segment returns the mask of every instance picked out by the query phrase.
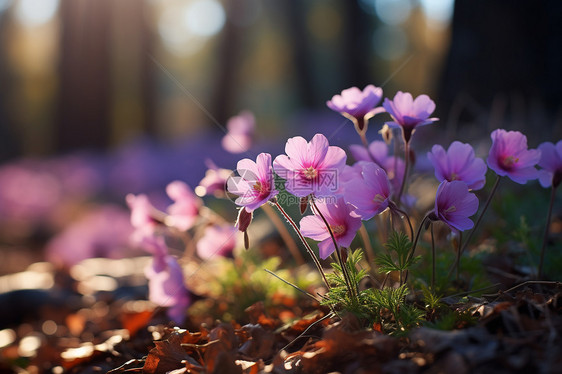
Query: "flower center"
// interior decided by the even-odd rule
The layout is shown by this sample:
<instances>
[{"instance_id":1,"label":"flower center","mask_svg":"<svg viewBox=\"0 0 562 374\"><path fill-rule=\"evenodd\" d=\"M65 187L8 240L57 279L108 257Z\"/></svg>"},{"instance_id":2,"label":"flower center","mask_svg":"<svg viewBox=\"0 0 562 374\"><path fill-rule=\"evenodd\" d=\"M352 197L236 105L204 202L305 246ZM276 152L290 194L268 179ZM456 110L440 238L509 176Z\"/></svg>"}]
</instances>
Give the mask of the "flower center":
<instances>
[{"instance_id":1,"label":"flower center","mask_svg":"<svg viewBox=\"0 0 562 374\"><path fill-rule=\"evenodd\" d=\"M259 192L257 193L261 193L263 190L263 186L261 182L259 181L257 181L252 187L254 191Z\"/></svg>"},{"instance_id":2,"label":"flower center","mask_svg":"<svg viewBox=\"0 0 562 374\"><path fill-rule=\"evenodd\" d=\"M310 180L315 179L318 175L318 171L314 168L312 166L303 170L303 174L305 178Z\"/></svg>"},{"instance_id":3,"label":"flower center","mask_svg":"<svg viewBox=\"0 0 562 374\"><path fill-rule=\"evenodd\" d=\"M454 212L456 211L456 207L453 205L451 205L451 206L447 208L447 209L442 212L444 213L449 213Z\"/></svg>"},{"instance_id":4,"label":"flower center","mask_svg":"<svg viewBox=\"0 0 562 374\"><path fill-rule=\"evenodd\" d=\"M450 181L453 181L458 179L458 175L454 172L452 172L450 177Z\"/></svg>"},{"instance_id":5,"label":"flower center","mask_svg":"<svg viewBox=\"0 0 562 374\"><path fill-rule=\"evenodd\" d=\"M506 156L501 159L501 165L506 169L511 169L515 163L516 164L519 160L519 159L514 157L514 156L509 155L511 156Z\"/></svg>"},{"instance_id":6,"label":"flower center","mask_svg":"<svg viewBox=\"0 0 562 374\"><path fill-rule=\"evenodd\" d=\"M379 204L383 202L384 202L385 198L380 194L376 194L374 198L373 199L374 202Z\"/></svg>"},{"instance_id":7,"label":"flower center","mask_svg":"<svg viewBox=\"0 0 562 374\"><path fill-rule=\"evenodd\" d=\"M265 195L269 193L269 183L265 182L265 183L260 182L262 181L256 181L252 187L252 189L260 196Z\"/></svg>"},{"instance_id":8,"label":"flower center","mask_svg":"<svg viewBox=\"0 0 562 374\"><path fill-rule=\"evenodd\" d=\"M346 229L345 225L330 225L330 228L334 235L335 236L339 236L345 233Z\"/></svg>"}]
</instances>

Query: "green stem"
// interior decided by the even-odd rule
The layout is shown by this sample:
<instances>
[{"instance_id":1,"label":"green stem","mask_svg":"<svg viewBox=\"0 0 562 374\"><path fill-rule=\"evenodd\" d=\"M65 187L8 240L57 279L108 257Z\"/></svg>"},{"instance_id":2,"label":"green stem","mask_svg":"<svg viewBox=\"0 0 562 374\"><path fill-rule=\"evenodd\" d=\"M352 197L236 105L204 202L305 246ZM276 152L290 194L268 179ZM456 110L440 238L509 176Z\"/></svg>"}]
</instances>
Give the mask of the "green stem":
<instances>
[{"instance_id":1,"label":"green stem","mask_svg":"<svg viewBox=\"0 0 562 374\"><path fill-rule=\"evenodd\" d=\"M323 279L326 286L329 291L330 287L324 271L319 261L314 252L306 240L303 236L299 228L296 224L276 200L273 203L276 207L282 214L292 227L299 237L304 246L311 257Z\"/></svg>"},{"instance_id":2,"label":"green stem","mask_svg":"<svg viewBox=\"0 0 562 374\"><path fill-rule=\"evenodd\" d=\"M414 255L421 232L424 226L426 221L433 212L434 211L429 211L424 217L420 223L414 241L412 245L412 248L406 262L410 262ZM407 280L408 276L408 272L406 270L405 283Z\"/></svg>"},{"instance_id":3,"label":"green stem","mask_svg":"<svg viewBox=\"0 0 562 374\"><path fill-rule=\"evenodd\" d=\"M431 239L432 251L432 267L431 286L431 290L435 292L435 283L436 263L436 254L434 236L434 230L433 223L431 223L430 226Z\"/></svg>"},{"instance_id":4,"label":"green stem","mask_svg":"<svg viewBox=\"0 0 562 374\"><path fill-rule=\"evenodd\" d=\"M326 226L332 240L335 250L336 255L342 269L342 271L346 285L351 295L355 295L355 291L352 285L351 280L347 271L347 268L341 256L338 245L332 230L329 224L324 216L317 206L315 200L316 199L314 195L312 195L310 200L314 208L316 213L320 216Z\"/></svg>"},{"instance_id":5,"label":"green stem","mask_svg":"<svg viewBox=\"0 0 562 374\"><path fill-rule=\"evenodd\" d=\"M409 141L405 141L405 163L404 174L398 195L397 196L396 201L399 207L401 204L401 198L405 189L406 184L410 166L410 150Z\"/></svg>"},{"instance_id":6,"label":"green stem","mask_svg":"<svg viewBox=\"0 0 562 374\"><path fill-rule=\"evenodd\" d=\"M394 207L393 205L391 208L392 209L406 217L409 226L410 232L410 240L413 241L414 239L414 232L412 224L410 219L407 213L396 206L393 203Z\"/></svg>"},{"instance_id":7,"label":"green stem","mask_svg":"<svg viewBox=\"0 0 562 374\"><path fill-rule=\"evenodd\" d=\"M538 271L538 277L540 280L543 276L543 268L544 258L546 246L548 240L549 232L549 228L551 219L553 204L554 206L555 194L556 189L553 184L551 191L549 206L545 227L541 249L540 255L540 259Z\"/></svg>"},{"instance_id":8,"label":"green stem","mask_svg":"<svg viewBox=\"0 0 562 374\"><path fill-rule=\"evenodd\" d=\"M367 229L366 228L364 224L362 222L361 228L360 226L359 232L365 247L364 251L370 264L374 264L375 261L373 248L371 244Z\"/></svg>"},{"instance_id":9,"label":"green stem","mask_svg":"<svg viewBox=\"0 0 562 374\"><path fill-rule=\"evenodd\" d=\"M468 245L472 237L479 225L498 187L501 177L498 175L493 187L481 213L480 214L473 228L470 232L467 238L459 251L457 258L453 267L449 270L448 277L450 276L453 270L457 267L461 257L464 251Z\"/></svg>"},{"instance_id":10,"label":"green stem","mask_svg":"<svg viewBox=\"0 0 562 374\"><path fill-rule=\"evenodd\" d=\"M459 238L458 240L456 262L457 262L456 271L456 279L457 283L459 281L460 263L460 254L462 239L462 233L463 232L459 231Z\"/></svg>"},{"instance_id":11,"label":"green stem","mask_svg":"<svg viewBox=\"0 0 562 374\"><path fill-rule=\"evenodd\" d=\"M304 264L305 261L295 242L286 227L270 205L268 204L263 204L262 208L265 212L276 228L296 262L299 266Z\"/></svg>"}]
</instances>

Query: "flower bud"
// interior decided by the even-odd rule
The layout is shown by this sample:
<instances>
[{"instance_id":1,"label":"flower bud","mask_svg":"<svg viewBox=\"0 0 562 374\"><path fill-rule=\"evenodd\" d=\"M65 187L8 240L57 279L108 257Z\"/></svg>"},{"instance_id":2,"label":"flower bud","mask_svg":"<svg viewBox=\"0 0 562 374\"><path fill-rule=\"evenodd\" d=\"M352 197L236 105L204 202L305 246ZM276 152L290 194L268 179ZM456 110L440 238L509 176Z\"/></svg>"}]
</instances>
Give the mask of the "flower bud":
<instances>
[{"instance_id":1,"label":"flower bud","mask_svg":"<svg viewBox=\"0 0 562 374\"><path fill-rule=\"evenodd\" d=\"M252 220L253 214L252 212L248 212L243 206L239 211L238 217L235 226L240 230L238 231L246 232Z\"/></svg>"}]
</instances>

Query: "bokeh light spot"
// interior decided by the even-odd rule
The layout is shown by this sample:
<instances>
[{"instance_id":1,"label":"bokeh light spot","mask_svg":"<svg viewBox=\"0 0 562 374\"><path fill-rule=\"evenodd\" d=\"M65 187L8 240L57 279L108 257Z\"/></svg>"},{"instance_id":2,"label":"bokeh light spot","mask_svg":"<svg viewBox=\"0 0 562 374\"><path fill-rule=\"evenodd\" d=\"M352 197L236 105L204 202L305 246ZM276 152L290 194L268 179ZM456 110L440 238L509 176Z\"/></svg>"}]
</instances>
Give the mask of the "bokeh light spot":
<instances>
[{"instance_id":1,"label":"bokeh light spot","mask_svg":"<svg viewBox=\"0 0 562 374\"><path fill-rule=\"evenodd\" d=\"M408 48L408 38L404 31L400 27L394 26L381 26L375 31L373 39L376 54L381 58L385 60L395 60L403 56Z\"/></svg>"},{"instance_id":2,"label":"bokeh light spot","mask_svg":"<svg viewBox=\"0 0 562 374\"><path fill-rule=\"evenodd\" d=\"M411 0L375 0L374 6L376 11L377 15L381 21L389 25L398 25L402 23L408 19L411 13L412 9L412 4Z\"/></svg>"},{"instance_id":3,"label":"bokeh light spot","mask_svg":"<svg viewBox=\"0 0 562 374\"><path fill-rule=\"evenodd\" d=\"M16 17L24 26L31 27L39 26L51 20L56 13L59 4L59 0L19 0L16 4L15 13Z\"/></svg>"},{"instance_id":4,"label":"bokeh light spot","mask_svg":"<svg viewBox=\"0 0 562 374\"><path fill-rule=\"evenodd\" d=\"M217 0L195 0L185 8L184 19L185 24L188 30L195 35L202 36L211 36L219 32L224 25L226 17L222 6Z\"/></svg>"},{"instance_id":5,"label":"bokeh light spot","mask_svg":"<svg viewBox=\"0 0 562 374\"><path fill-rule=\"evenodd\" d=\"M420 0L421 6L430 26L437 27L443 27L448 25L452 19L454 7L454 0Z\"/></svg>"}]
</instances>

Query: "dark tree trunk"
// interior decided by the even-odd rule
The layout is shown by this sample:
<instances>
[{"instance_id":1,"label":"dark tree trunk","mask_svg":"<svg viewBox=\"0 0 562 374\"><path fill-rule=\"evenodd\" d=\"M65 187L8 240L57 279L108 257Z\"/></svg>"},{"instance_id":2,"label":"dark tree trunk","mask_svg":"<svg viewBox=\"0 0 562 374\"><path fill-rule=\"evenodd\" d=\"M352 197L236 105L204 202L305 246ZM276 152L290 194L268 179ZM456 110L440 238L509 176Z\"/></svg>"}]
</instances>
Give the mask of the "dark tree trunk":
<instances>
[{"instance_id":1,"label":"dark tree trunk","mask_svg":"<svg viewBox=\"0 0 562 374\"><path fill-rule=\"evenodd\" d=\"M110 14L111 0L63 0L60 5L61 17L61 49L59 112L57 124L57 150L62 151L67 151L78 148L102 148L108 145L111 124L110 115L111 94L110 71Z\"/></svg>"},{"instance_id":2,"label":"dark tree trunk","mask_svg":"<svg viewBox=\"0 0 562 374\"><path fill-rule=\"evenodd\" d=\"M505 97L509 107L538 100L551 112L558 110L562 97L562 20L562 2L551 0L516 0L512 1L496 0L455 0L451 44L440 86L439 103L442 111L447 111L459 97L465 96L471 102L477 103L484 110L489 110L495 98Z\"/></svg>"}]
</instances>

